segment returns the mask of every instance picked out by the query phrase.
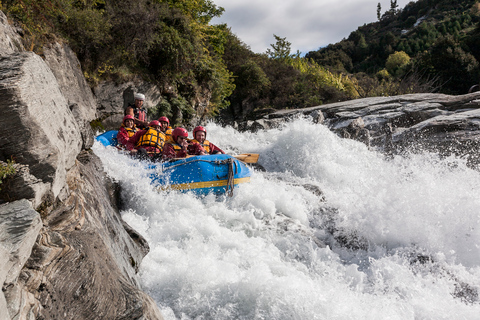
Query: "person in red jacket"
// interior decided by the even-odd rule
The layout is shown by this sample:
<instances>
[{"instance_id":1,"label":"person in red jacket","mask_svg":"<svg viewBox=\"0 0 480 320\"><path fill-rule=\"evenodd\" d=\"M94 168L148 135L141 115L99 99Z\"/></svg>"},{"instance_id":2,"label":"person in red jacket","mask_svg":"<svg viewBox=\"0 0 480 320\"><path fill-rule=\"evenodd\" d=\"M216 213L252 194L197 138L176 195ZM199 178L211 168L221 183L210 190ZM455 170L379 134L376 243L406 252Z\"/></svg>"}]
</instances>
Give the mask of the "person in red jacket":
<instances>
[{"instance_id":1,"label":"person in red jacket","mask_svg":"<svg viewBox=\"0 0 480 320\"><path fill-rule=\"evenodd\" d=\"M137 131L138 130L134 123L134 117L130 115L126 115L123 119L122 124L117 134L118 147L121 149L125 149L127 144L130 139Z\"/></svg>"},{"instance_id":2,"label":"person in red jacket","mask_svg":"<svg viewBox=\"0 0 480 320\"><path fill-rule=\"evenodd\" d=\"M215 154L220 153L225 154L225 152L207 140L206 141L206 136L207 132L205 128L201 126L197 126L193 131L193 140L190 141L193 143L199 143L203 148L206 152L208 154Z\"/></svg>"},{"instance_id":3,"label":"person in red jacket","mask_svg":"<svg viewBox=\"0 0 480 320\"><path fill-rule=\"evenodd\" d=\"M165 136L161 130L161 124L156 120L152 120L149 124L148 128L139 131L135 133L135 135L130 138L127 144L127 149L131 151L131 154L143 159L154 159L159 158L162 153L164 147L165 141Z\"/></svg>"},{"instance_id":4,"label":"person in red jacket","mask_svg":"<svg viewBox=\"0 0 480 320\"><path fill-rule=\"evenodd\" d=\"M172 141L166 143L163 149L162 156L162 160L169 160L175 158L184 158L188 155L200 155L205 154L204 149L197 143L189 144L188 139L188 133L186 129L178 127L173 130L172 135Z\"/></svg>"},{"instance_id":5,"label":"person in red jacket","mask_svg":"<svg viewBox=\"0 0 480 320\"><path fill-rule=\"evenodd\" d=\"M163 116L158 119L161 125L161 131L165 134L166 138L166 142L173 142L172 137L172 132L173 130L171 126L168 118L164 116Z\"/></svg>"}]
</instances>

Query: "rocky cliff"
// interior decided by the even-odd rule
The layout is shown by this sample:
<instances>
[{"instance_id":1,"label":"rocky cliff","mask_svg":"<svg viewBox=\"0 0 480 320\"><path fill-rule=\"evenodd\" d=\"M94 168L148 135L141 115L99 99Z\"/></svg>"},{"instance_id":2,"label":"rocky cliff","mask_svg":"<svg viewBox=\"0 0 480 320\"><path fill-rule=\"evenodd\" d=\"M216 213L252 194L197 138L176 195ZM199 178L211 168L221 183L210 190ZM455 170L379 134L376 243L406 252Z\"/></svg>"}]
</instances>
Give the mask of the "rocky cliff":
<instances>
[{"instance_id":1,"label":"rocky cliff","mask_svg":"<svg viewBox=\"0 0 480 320\"><path fill-rule=\"evenodd\" d=\"M0 141L0 164L13 160L16 173L2 180L0 195L0 252L4 258L0 261L0 281L2 288L0 295L0 320L21 319L162 319L161 314L152 299L141 291L136 280L139 265L149 249L145 239L122 221L116 206L115 187L104 174L100 161L89 149L93 142L93 134L89 123L98 116L96 99L85 80L75 55L66 44L55 42L46 46L42 56L24 50L21 39L15 29L10 26L5 16L0 12Z\"/></svg>"}]
</instances>

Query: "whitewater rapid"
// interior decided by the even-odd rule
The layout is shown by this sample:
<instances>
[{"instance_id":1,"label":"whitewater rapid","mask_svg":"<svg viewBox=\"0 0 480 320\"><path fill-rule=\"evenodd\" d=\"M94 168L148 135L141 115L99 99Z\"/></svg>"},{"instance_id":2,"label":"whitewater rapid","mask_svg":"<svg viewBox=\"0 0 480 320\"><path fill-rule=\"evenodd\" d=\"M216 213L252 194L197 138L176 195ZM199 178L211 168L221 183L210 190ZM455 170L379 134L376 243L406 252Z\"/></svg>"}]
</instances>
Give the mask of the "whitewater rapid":
<instances>
[{"instance_id":1,"label":"whitewater rapid","mask_svg":"<svg viewBox=\"0 0 480 320\"><path fill-rule=\"evenodd\" d=\"M339 138L325 127L300 118L281 128L250 133L240 133L232 128L207 124L208 139L230 154L249 152L260 153L259 163L267 170L253 172L250 183L236 187L233 198L209 196L202 198L180 192L158 193L148 184L148 173L142 164L95 143L93 149L102 160L107 174L122 185L122 198L126 209L121 212L123 219L146 238L151 250L141 264L139 275L142 288L153 297L166 319L480 319L480 172L468 168L464 160L452 157L443 160L431 153L390 159L358 142Z\"/></svg>"}]
</instances>

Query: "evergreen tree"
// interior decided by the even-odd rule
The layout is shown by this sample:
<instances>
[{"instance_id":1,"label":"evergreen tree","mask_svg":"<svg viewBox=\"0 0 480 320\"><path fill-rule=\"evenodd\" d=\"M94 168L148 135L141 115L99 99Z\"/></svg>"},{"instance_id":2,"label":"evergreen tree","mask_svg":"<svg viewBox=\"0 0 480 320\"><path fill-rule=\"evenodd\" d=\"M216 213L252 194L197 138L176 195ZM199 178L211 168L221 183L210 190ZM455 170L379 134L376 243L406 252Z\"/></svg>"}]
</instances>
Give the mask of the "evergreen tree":
<instances>
[{"instance_id":1,"label":"evergreen tree","mask_svg":"<svg viewBox=\"0 0 480 320\"><path fill-rule=\"evenodd\" d=\"M392 0L390 1L391 3L390 11L394 14L397 12L398 4L397 5L397 0Z\"/></svg>"},{"instance_id":2,"label":"evergreen tree","mask_svg":"<svg viewBox=\"0 0 480 320\"><path fill-rule=\"evenodd\" d=\"M276 42L275 44L271 44L272 50L269 47L266 52L266 53L270 58L275 59L287 59L291 57L290 55L291 47L291 43L286 40L286 37L282 38L274 34L274 39L275 37Z\"/></svg>"},{"instance_id":3,"label":"evergreen tree","mask_svg":"<svg viewBox=\"0 0 480 320\"><path fill-rule=\"evenodd\" d=\"M380 1L377 5L377 19L380 20L381 18L381 6Z\"/></svg>"}]
</instances>

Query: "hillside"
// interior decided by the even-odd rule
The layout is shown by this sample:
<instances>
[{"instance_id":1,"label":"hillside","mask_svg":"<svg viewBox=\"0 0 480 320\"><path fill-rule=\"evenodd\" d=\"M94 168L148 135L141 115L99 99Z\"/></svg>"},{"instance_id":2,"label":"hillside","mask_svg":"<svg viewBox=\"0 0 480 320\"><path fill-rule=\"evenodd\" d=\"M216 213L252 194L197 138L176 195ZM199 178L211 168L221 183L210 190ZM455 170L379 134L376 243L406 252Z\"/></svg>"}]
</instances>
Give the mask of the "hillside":
<instances>
[{"instance_id":1,"label":"hillside","mask_svg":"<svg viewBox=\"0 0 480 320\"><path fill-rule=\"evenodd\" d=\"M148 110L152 118L162 115L169 116L173 124L192 125L218 115L223 122L256 118L277 109L295 109L370 96L388 96L412 93L435 92L462 94L478 81L480 50L475 44L480 32L477 25L480 20L476 1L420 0L400 9L392 1L392 7L380 16L378 22L365 25L352 32L348 38L317 51L309 52L305 58L290 52L290 44L286 39L274 35L276 42L265 54L256 54L225 25L210 25L211 18L220 16L224 9L215 5L211 0L187 0L179 2L172 0L94 0L84 1L62 0L3 0L0 7L22 31L24 46L29 50L42 55L44 47L53 41L62 41L68 44L77 55L88 82L93 90L106 80L121 84L137 76L163 89L157 106Z\"/></svg>"},{"instance_id":2,"label":"hillside","mask_svg":"<svg viewBox=\"0 0 480 320\"><path fill-rule=\"evenodd\" d=\"M371 77L381 79L391 77L402 78L406 73L415 71L422 81L435 80L437 92L453 94L465 94L471 86L478 83L480 49L477 43L480 34L479 23L479 3L474 0L420 0L416 2L411 2L403 9L398 9L393 2L392 7L379 17L380 21L362 26L352 32L348 38L316 51L309 52L306 57L312 59L333 71L357 74L364 73ZM395 60L395 51L404 53L403 60L399 59ZM397 54L397 59L402 57Z\"/></svg>"}]
</instances>

